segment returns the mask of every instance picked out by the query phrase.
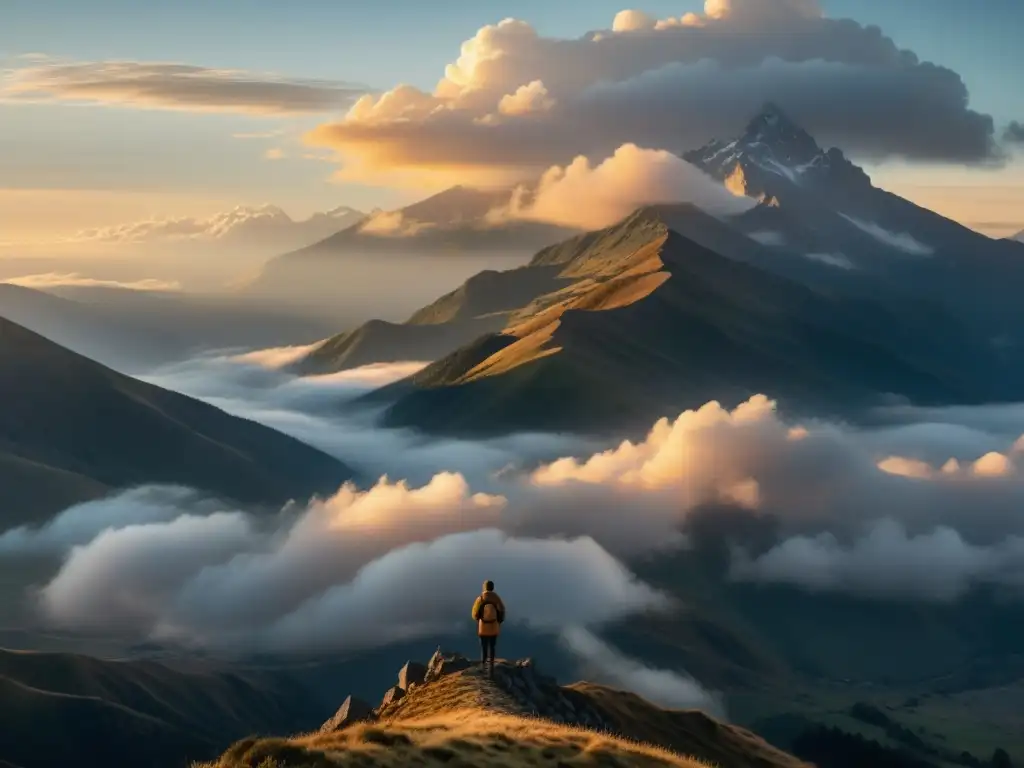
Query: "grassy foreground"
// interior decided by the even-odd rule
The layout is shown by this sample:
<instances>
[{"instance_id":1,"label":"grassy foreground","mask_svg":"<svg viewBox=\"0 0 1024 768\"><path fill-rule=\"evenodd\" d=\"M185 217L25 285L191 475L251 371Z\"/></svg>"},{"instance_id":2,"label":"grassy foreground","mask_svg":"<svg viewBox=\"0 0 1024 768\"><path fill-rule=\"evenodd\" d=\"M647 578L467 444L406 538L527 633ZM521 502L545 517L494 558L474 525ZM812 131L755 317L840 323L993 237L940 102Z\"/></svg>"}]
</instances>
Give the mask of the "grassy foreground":
<instances>
[{"instance_id":1,"label":"grassy foreground","mask_svg":"<svg viewBox=\"0 0 1024 768\"><path fill-rule=\"evenodd\" d=\"M217 762L197 764L193 768L331 768L338 766L369 768L397 768L408 766L463 768L490 766L506 768L545 767L656 768L798 768L805 764L775 749L745 730L717 722L701 713L661 709L635 695L589 684L579 684L563 689L585 698L613 724L614 732L564 724L527 714L506 691L472 667L411 688L404 698L378 710L376 721L351 724L339 731L298 735L288 738L247 738L233 745Z\"/></svg>"},{"instance_id":2,"label":"grassy foreground","mask_svg":"<svg viewBox=\"0 0 1024 768\"><path fill-rule=\"evenodd\" d=\"M324 768L338 766L369 768L398 768L405 766L464 768L491 766L510 768L550 766L668 768L698 768L709 764L655 747L575 727L560 725L534 718L466 709L415 720L359 725L337 733L284 739L245 740L232 747L219 761L205 766L220 768Z\"/></svg>"}]
</instances>

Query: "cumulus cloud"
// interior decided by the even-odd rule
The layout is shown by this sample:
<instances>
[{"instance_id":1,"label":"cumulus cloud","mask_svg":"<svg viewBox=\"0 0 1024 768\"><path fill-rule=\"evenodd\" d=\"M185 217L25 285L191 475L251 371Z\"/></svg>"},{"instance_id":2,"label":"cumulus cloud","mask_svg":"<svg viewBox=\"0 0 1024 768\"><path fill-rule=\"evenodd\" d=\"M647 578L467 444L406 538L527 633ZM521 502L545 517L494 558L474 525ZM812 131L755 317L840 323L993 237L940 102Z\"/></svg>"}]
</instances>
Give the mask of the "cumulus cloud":
<instances>
[{"instance_id":1,"label":"cumulus cloud","mask_svg":"<svg viewBox=\"0 0 1024 768\"><path fill-rule=\"evenodd\" d=\"M783 539L774 550L757 557L737 549L733 577L745 580L777 581L818 589L842 590L878 597L893 583L889 597L952 600L979 584L1000 584L1021 588L1024 523L1017 511L1024 500L1024 480L1015 467L1024 442L1020 437L999 451L990 446L1003 438L987 435L989 449L977 456L976 434L945 429L945 446L958 448L959 455L940 457L934 443L944 429L938 425L919 425L915 432L888 428L871 435L825 423L791 425L778 418L771 400L758 395L730 412L714 402L657 424L642 443L628 442L584 460L565 458L535 469L531 482L546 488L600 488L603 499L629 488L635 501L661 492L661 505L635 504L626 537L638 535L638 530L670 536L692 510L717 502L743 507L780 522ZM879 446L901 445L907 455L886 454ZM933 574L935 562L950 563L947 573ZM650 550L652 539L640 538L639 543ZM808 528L817 529L818 534L796 533Z\"/></svg>"},{"instance_id":2,"label":"cumulus cloud","mask_svg":"<svg viewBox=\"0 0 1024 768\"><path fill-rule=\"evenodd\" d=\"M1024 411L997 413L990 420L1003 430L986 430L976 414L971 427L940 423L937 414L914 412L915 423L864 430L822 421L793 422L779 416L773 401L761 394L729 410L715 401L657 422L643 440L605 447L552 436L521 436L485 442L433 441L410 433L378 431L338 405L347 397L405 373L397 366L381 366L336 377L297 379L278 369L282 352L247 358L226 355L160 371L153 379L309 440L383 478L367 488L346 485L331 496L289 506L275 514L257 514L177 489L145 488L73 508L40 529L19 528L0 535L0 556L21 553L63 556L63 566L38 591L39 605L51 621L70 627L102 626L205 645L280 650L340 649L454 631L466 620L464 603L486 573L518 609L515 620L558 635L573 627L593 628L640 612L670 609L672 600L637 579L629 564L657 551L684 557L703 540L692 525L725 507L771 522L771 540L754 546L746 539L733 541L732 578L884 598L954 600L980 584L1020 589L1022 582L1024 476L1016 470L1024 440ZM653 696L689 696L685 675L639 669L579 634L569 635L579 654Z\"/></svg>"},{"instance_id":3,"label":"cumulus cloud","mask_svg":"<svg viewBox=\"0 0 1024 768\"><path fill-rule=\"evenodd\" d=\"M593 166L587 157L579 156L565 167L553 166L541 176L538 184L530 190L520 186L507 206L491 212L491 216L525 219L584 229L595 229L611 225L644 204L690 202L715 215L738 214L757 204L753 199L735 195L693 165L667 151L645 149L627 143L618 148L612 156Z\"/></svg>"},{"instance_id":4,"label":"cumulus cloud","mask_svg":"<svg viewBox=\"0 0 1024 768\"><path fill-rule=\"evenodd\" d=\"M359 231L368 234L384 236L407 237L415 235L434 225L430 223L406 218L403 212L399 211L379 211L371 214L359 226Z\"/></svg>"},{"instance_id":5,"label":"cumulus cloud","mask_svg":"<svg viewBox=\"0 0 1024 768\"><path fill-rule=\"evenodd\" d=\"M584 628L578 627L569 627L562 632L560 637L564 645L582 661L586 671L587 679L624 688L666 708L683 709L700 709L721 719L726 719L724 700L720 693L707 691L695 679L681 671L652 668L635 659L628 657Z\"/></svg>"},{"instance_id":6,"label":"cumulus cloud","mask_svg":"<svg viewBox=\"0 0 1024 768\"><path fill-rule=\"evenodd\" d=\"M498 109L501 114L514 116L546 111L554 107L554 100L549 95L542 81L534 80L527 84L519 87L515 92L502 97L498 104Z\"/></svg>"},{"instance_id":7,"label":"cumulus cloud","mask_svg":"<svg viewBox=\"0 0 1024 768\"><path fill-rule=\"evenodd\" d=\"M157 292L180 291L181 285L176 281L171 281L149 278L133 281L126 281L106 280L88 277L75 273L41 273L4 279L0 282L42 290L61 287L86 287L109 288L139 291L152 291Z\"/></svg>"},{"instance_id":8,"label":"cumulus cloud","mask_svg":"<svg viewBox=\"0 0 1024 768\"><path fill-rule=\"evenodd\" d=\"M792 584L814 591L843 591L881 599L922 599L940 602L956 600L978 584L993 584L1024 588L1024 537L1014 536L993 545L983 546L970 544L954 529L942 525L927 533L912 535L897 521L888 519L874 522L866 532L845 545L832 533L790 538L753 561L740 554L733 566L733 577L740 580L753 580Z\"/></svg>"},{"instance_id":9,"label":"cumulus cloud","mask_svg":"<svg viewBox=\"0 0 1024 768\"><path fill-rule=\"evenodd\" d=\"M902 50L876 27L824 17L815 0L707 0L704 13L659 20L637 9L619 12L610 28L567 40L541 36L528 22L511 18L482 28L464 44L431 93L404 84L382 94L361 96L342 120L322 125L306 137L311 144L337 149L344 163L342 174L354 178L382 178L392 173L418 179L435 173L524 178L577 156L606 157L625 142L678 152L737 132L767 99L776 103L826 145L837 145L855 155L876 160L891 157L960 162L988 161L998 156L993 118L968 109L968 91L957 72L920 60L912 51ZM530 109L501 109L503 104L530 104Z\"/></svg>"},{"instance_id":10,"label":"cumulus cloud","mask_svg":"<svg viewBox=\"0 0 1024 768\"><path fill-rule=\"evenodd\" d=\"M285 650L349 649L453 629L465 615L465 595L477 585L480 571L503 584L503 593L517 608L516 621L543 630L555 630L566 624L599 624L641 610L665 608L666 598L640 582L591 538L536 539L511 537L500 530L505 497L472 492L462 475L441 473L419 489L383 478L366 492L346 484L332 498L313 500L305 509L286 509L275 519L258 519L239 510L153 515L149 522L114 521L86 544L75 544L57 575L38 591L40 607L49 620L61 626L115 629L206 645Z\"/></svg>"},{"instance_id":11,"label":"cumulus cloud","mask_svg":"<svg viewBox=\"0 0 1024 768\"><path fill-rule=\"evenodd\" d=\"M47 59L27 66L8 70L0 84L0 99L21 101L64 101L119 106L206 112L229 112L269 116L324 112L346 107L366 91L365 87L343 82L293 79L270 74L212 68L176 63L125 61L70 62Z\"/></svg>"},{"instance_id":12,"label":"cumulus cloud","mask_svg":"<svg viewBox=\"0 0 1024 768\"><path fill-rule=\"evenodd\" d=\"M888 230L873 222L866 222L845 214L839 214L845 219L862 231L870 235L881 243L909 254L920 256L926 256L934 253L934 248L918 240L908 233L899 233Z\"/></svg>"},{"instance_id":13,"label":"cumulus cloud","mask_svg":"<svg viewBox=\"0 0 1024 768\"><path fill-rule=\"evenodd\" d=\"M39 528L20 526L0 533L0 555L61 555L73 547L87 544L104 531L123 527L132 524L146 524L156 522L167 522L187 511L197 514L217 512L219 505L188 488L162 486L130 489L114 497L73 505Z\"/></svg>"}]
</instances>

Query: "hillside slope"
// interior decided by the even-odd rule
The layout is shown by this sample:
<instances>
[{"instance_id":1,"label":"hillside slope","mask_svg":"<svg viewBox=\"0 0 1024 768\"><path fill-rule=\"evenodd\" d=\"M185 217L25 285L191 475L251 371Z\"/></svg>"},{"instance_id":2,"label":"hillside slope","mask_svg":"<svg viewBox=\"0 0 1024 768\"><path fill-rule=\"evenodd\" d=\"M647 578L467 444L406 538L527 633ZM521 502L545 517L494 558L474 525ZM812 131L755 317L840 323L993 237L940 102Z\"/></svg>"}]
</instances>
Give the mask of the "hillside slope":
<instances>
[{"instance_id":1,"label":"hillside slope","mask_svg":"<svg viewBox=\"0 0 1024 768\"><path fill-rule=\"evenodd\" d=\"M438 651L425 667L411 662L399 673L399 684L388 690L380 706L371 710L367 704L350 699L318 732L285 739L246 739L236 744L209 768L328 766L450 766L462 768L473 766L635 766L697 768L711 764L724 768L799 768L805 764L742 729L721 723L698 711L663 710L635 695L585 683L564 687L537 671L531 660L513 662L499 661L492 680L461 656Z\"/></svg>"},{"instance_id":2,"label":"hillside slope","mask_svg":"<svg viewBox=\"0 0 1024 768\"><path fill-rule=\"evenodd\" d=\"M738 401L758 392L772 392L782 405L826 409L840 403L847 408L877 402L882 393L897 393L922 403L968 402L1008 395L990 375L1001 370L995 354L970 342L958 325L949 323L941 339L922 331L917 309L810 287L750 263L725 256L679 234L675 222L691 209L687 206L652 206L611 227L540 252L532 264L559 267L559 276L571 281L567 287L539 297L511 316L500 336L477 341L430 366L392 390L398 397L385 414L384 423L442 432L497 433L513 430L629 430L706 400ZM471 354L470 346L489 349L486 355Z\"/></svg>"},{"instance_id":3,"label":"hillside slope","mask_svg":"<svg viewBox=\"0 0 1024 768\"><path fill-rule=\"evenodd\" d=\"M560 278L558 266L532 265L506 271L485 270L470 278L459 287L417 311L403 324L372 320L356 329L332 336L293 367L296 372L305 375L330 373L369 364L414 360L436 360L483 335L498 332L506 326L512 313L527 305L535 298L569 284L572 280Z\"/></svg>"},{"instance_id":4,"label":"hillside slope","mask_svg":"<svg viewBox=\"0 0 1024 768\"><path fill-rule=\"evenodd\" d=\"M88 768L120 765L183 768L191 759L208 758L247 733L315 722L319 709L304 688L265 674L238 674L215 671L179 671L152 661L106 661L79 655L0 651L0 767L6 762L25 768L64 768L72 765Z\"/></svg>"},{"instance_id":5,"label":"hillside slope","mask_svg":"<svg viewBox=\"0 0 1024 768\"><path fill-rule=\"evenodd\" d=\"M605 229L573 236L538 252L528 265L514 271L479 275L383 334L363 331L326 344L298 370L317 373L405 356L436 361L422 372L370 395L363 401L388 406L383 424L451 434L500 434L518 430L619 431L645 428L654 419L714 399L733 404L756 392L770 391L784 408L848 418L897 397L938 404L1020 400L1024 368L1024 314L1014 288L1024 277L1024 265L1015 242L993 240L873 185L867 174L834 148L825 150L770 103L732 141L712 141L684 158L727 186L760 201L745 213L719 220L689 204L650 206Z\"/></svg>"},{"instance_id":6,"label":"hillside slope","mask_svg":"<svg viewBox=\"0 0 1024 768\"><path fill-rule=\"evenodd\" d=\"M0 486L3 490L3 527L42 521L72 503L96 497L126 486L161 483L183 485L245 502L275 504L333 490L354 473L344 464L306 444L251 421L233 416L203 402L127 377L59 346L0 317L0 442Z\"/></svg>"}]
</instances>

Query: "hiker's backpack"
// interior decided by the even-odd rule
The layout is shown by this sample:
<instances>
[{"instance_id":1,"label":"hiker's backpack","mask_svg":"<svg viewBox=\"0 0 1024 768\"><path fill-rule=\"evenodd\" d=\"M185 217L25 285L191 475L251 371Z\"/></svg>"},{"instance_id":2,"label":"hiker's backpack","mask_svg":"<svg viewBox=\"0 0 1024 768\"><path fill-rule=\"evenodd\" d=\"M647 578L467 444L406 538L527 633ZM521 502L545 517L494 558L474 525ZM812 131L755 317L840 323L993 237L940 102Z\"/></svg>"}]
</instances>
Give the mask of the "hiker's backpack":
<instances>
[{"instance_id":1,"label":"hiker's backpack","mask_svg":"<svg viewBox=\"0 0 1024 768\"><path fill-rule=\"evenodd\" d=\"M496 622L500 624L505 621L505 616L502 615L494 601L482 597L480 600L480 606L476 612L476 618L485 624L493 624Z\"/></svg>"},{"instance_id":2,"label":"hiker's backpack","mask_svg":"<svg viewBox=\"0 0 1024 768\"><path fill-rule=\"evenodd\" d=\"M490 601L485 601L481 608L481 620L486 623L493 623L498 621L498 611L496 605Z\"/></svg>"}]
</instances>

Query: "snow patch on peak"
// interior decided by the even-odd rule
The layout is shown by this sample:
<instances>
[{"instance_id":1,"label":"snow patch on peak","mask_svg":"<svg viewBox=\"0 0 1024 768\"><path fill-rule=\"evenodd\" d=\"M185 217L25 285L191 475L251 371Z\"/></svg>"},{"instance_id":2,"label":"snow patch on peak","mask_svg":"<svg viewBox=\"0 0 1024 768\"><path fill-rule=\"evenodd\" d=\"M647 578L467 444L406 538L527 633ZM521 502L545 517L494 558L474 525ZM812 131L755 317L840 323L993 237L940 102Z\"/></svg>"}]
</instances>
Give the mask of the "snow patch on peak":
<instances>
[{"instance_id":1,"label":"snow patch on peak","mask_svg":"<svg viewBox=\"0 0 1024 768\"><path fill-rule=\"evenodd\" d=\"M784 246L786 242L782 233L775 231L759 231L748 234L748 236L763 245L780 247Z\"/></svg>"},{"instance_id":2,"label":"snow patch on peak","mask_svg":"<svg viewBox=\"0 0 1024 768\"><path fill-rule=\"evenodd\" d=\"M805 258L834 267L846 270L852 270L856 268L851 260L841 253L805 253Z\"/></svg>"},{"instance_id":3,"label":"snow patch on peak","mask_svg":"<svg viewBox=\"0 0 1024 768\"><path fill-rule=\"evenodd\" d=\"M888 230L873 222L866 222L843 213L839 215L864 232L885 245L912 255L921 256L928 256L934 254L934 248L916 239L910 234L905 232L899 233Z\"/></svg>"}]
</instances>

